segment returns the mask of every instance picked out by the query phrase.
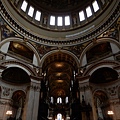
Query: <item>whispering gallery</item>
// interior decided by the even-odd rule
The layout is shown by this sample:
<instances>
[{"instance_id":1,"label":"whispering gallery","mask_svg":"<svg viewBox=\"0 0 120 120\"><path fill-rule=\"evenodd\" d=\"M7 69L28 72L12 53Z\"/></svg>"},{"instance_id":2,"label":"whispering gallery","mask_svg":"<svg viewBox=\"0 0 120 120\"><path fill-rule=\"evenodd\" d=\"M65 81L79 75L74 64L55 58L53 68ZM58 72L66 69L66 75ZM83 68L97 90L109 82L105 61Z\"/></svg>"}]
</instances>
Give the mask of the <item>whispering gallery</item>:
<instances>
[{"instance_id":1,"label":"whispering gallery","mask_svg":"<svg viewBox=\"0 0 120 120\"><path fill-rule=\"evenodd\" d=\"M120 0L0 0L0 120L120 120Z\"/></svg>"}]
</instances>

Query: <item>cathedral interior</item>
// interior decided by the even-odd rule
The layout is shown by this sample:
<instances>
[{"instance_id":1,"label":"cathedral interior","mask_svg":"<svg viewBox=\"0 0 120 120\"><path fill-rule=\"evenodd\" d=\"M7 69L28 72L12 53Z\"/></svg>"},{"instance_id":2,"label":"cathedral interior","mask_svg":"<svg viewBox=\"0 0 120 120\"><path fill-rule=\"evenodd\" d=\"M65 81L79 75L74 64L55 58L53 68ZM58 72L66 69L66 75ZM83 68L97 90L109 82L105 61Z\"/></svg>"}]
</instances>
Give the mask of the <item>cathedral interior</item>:
<instances>
[{"instance_id":1,"label":"cathedral interior","mask_svg":"<svg viewBox=\"0 0 120 120\"><path fill-rule=\"evenodd\" d=\"M120 120L120 0L0 0L0 120Z\"/></svg>"}]
</instances>

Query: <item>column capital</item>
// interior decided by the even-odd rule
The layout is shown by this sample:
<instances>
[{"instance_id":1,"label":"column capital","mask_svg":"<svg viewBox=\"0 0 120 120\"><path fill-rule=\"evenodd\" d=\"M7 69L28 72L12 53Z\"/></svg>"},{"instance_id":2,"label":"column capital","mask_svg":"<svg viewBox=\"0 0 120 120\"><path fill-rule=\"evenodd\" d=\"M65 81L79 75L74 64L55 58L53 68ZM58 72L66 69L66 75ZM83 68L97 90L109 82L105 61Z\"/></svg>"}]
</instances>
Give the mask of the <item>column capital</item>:
<instances>
[{"instance_id":1,"label":"column capital","mask_svg":"<svg viewBox=\"0 0 120 120\"><path fill-rule=\"evenodd\" d=\"M119 104L120 102L119 103L119 98L115 98L117 99L110 99L110 103L116 105L114 104Z\"/></svg>"},{"instance_id":2,"label":"column capital","mask_svg":"<svg viewBox=\"0 0 120 120\"><path fill-rule=\"evenodd\" d=\"M80 91L91 90L92 88L89 84L85 84L79 87Z\"/></svg>"},{"instance_id":3,"label":"column capital","mask_svg":"<svg viewBox=\"0 0 120 120\"><path fill-rule=\"evenodd\" d=\"M31 82L30 86L29 87L30 90L35 90L33 91L39 92L41 87L40 88L40 84L38 83Z\"/></svg>"}]
</instances>

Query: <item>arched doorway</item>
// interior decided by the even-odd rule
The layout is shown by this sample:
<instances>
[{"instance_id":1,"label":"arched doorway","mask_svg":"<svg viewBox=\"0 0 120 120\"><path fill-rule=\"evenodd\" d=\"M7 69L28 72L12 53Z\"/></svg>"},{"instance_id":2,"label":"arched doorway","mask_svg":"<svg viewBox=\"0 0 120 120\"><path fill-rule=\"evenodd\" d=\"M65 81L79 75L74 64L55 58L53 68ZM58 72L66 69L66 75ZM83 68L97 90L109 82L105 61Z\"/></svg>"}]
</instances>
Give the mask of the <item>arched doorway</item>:
<instances>
[{"instance_id":1,"label":"arched doorway","mask_svg":"<svg viewBox=\"0 0 120 120\"><path fill-rule=\"evenodd\" d=\"M59 112L62 116L62 119L65 120L67 115L67 117L70 117L70 106L71 104L77 97L76 91L77 87L75 87L75 76L78 71L78 67L76 61L73 56L67 53L63 53L63 52L58 51L56 52L51 54L45 58L42 68L44 76L44 80L42 82L41 91L41 95L39 109L39 114L38 119L41 117L47 119L47 116L53 120L55 120L57 119L57 115ZM42 105L47 106L44 104L46 104L48 105L48 115L42 114L41 112L43 108L42 109ZM47 107L44 107L44 109L47 108Z\"/></svg>"},{"instance_id":2,"label":"arched doorway","mask_svg":"<svg viewBox=\"0 0 120 120\"><path fill-rule=\"evenodd\" d=\"M7 84L13 86L11 87L16 86L15 89L12 90L16 90L12 93L11 91L11 97L10 95L9 100L11 104L8 106L11 108L12 112L12 116L11 116L12 118L11 119L21 120L22 119L23 109L25 102L26 95L23 89L22 88L23 85L31 83L29 82L31 81L29 76L27 72L21 68L17 67L8 67L10 68L6 68L2 73L2 80L6 82Z\"/></svg>"},{"instance_id":3,"label":"arched doorway","mask_svg":"<svg viewBox=\"0 0 120 120\"><path fill-rule=\"evenodd\" d=\"M96 90L95 89L94 96L94 102L96 110L97 118L101 120L110 120L108 119L112 120L111 119L110 117L109 119L108 112L110 109L110 97L108 93L105 88L106 86L107 88L110 84L111 83L116 80L118 79L118 73L114 70L111 68L107 67L103 67L101 68L100 68L93 72L93 74L91 76L89 81L91 82L89 83L92 83Z\"/></svg>"},{"instance_id":4,"label":"arched doorway","mask_svg":"<svg viewBox=\"0 0 120 120\"><path fill-rule=\"evenodd\" d=\"M15 92L14 91L12 98L13 102L13 106L12 106L14 113L14 118L17 120L22 120L23 109L26 95L25 94L23 91L19 90Z\"/></svg>"},{"instance_id":5,"label":"arched doorway","mask_svg":"<svg viewBox=\"0 0 120 120\"><path fill-rule=\"evenodd\" d=\"M106 93L100 90L99 90L95 92L94 95L94 100L97 114L98 118L98 120L103 120L107 119L108 115L107 116L107 111L108 111L110 106L109 101L109 100Z\"/></svg>"}]
</instances>

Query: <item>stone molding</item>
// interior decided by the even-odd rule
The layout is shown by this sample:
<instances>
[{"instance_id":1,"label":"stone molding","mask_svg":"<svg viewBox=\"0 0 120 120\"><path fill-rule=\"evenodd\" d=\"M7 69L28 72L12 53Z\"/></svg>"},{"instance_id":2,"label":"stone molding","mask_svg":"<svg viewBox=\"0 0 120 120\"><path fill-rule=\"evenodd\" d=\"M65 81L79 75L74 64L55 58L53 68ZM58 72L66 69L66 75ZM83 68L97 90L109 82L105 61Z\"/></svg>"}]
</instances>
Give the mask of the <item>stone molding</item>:
<instances>
[{"instance_id":1,"label":"stone molding","mask_svg":"<svg viewBox=\"0 0 120 120\"><path fill-rule=\"evenodd\" d=\"M22 63L22 62L15 60L4 60L6 61L2 61L0 64L0 65L5 67L6 66L10 64L16 64L21 66L22 67L23 67L29 71L32 75L37 76L37 73L35 71L34 72L32 68L27 65Z\"/></svg>"},{"instance_id":2,"label":"stone molding","mask_svg":"<svg viewBox=\"0 0 120 120\"><path fill-rule=\"evenodd\" d=\"M40 92L40 87L41 89L40 84L39 82L39 84L35 83L31 83L31 85L27 88L30 90L32 90L36 92Z\"/></svg>"},{"instance_id":3,"label":"stone molding","mask_svg":"<svg viewBox=\"0 0 120 120\"><path fill-rule=\"evenodd\" d=\"M12 106L12 101L8 100L10 101L6 100L8 101L4 100L0 100L0 105L8 105Z\"/></svg>"}]
</instances>

